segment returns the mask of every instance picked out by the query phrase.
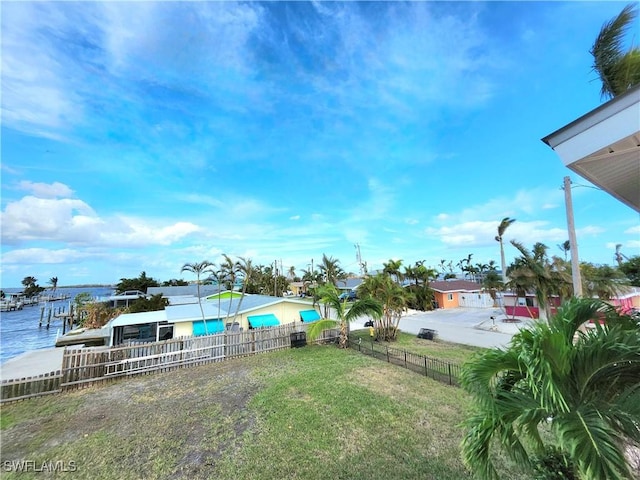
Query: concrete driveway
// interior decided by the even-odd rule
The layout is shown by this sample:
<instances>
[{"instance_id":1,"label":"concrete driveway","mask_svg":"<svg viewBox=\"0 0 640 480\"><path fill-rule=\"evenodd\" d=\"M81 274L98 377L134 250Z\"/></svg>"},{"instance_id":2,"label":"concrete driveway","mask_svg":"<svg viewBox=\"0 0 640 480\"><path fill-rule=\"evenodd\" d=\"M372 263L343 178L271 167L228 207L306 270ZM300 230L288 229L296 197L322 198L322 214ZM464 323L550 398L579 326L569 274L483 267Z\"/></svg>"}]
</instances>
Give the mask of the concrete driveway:
<instances>
[{"instance_id":1,"label":"concrete driveway","mask_svg":"<svg viewBox=\"0 0 640 480\"><path fill-rule=\"evenodd\" d=\"M410 311L403 316L399 324L400 331L407 333L417 334L422 327L436 330L439 339L450 342L488 348L497 347L507 347L513 335L523 328L529 325L532 320L516 316L516 321L505 321L506 317L502 310L495 308L470 308L460 307L453 309L440 309L428 312ZM351 329L364 328L364 320L353 322ZM490 318L495 316L495 321Z\"/></svg>"}]
</instances>

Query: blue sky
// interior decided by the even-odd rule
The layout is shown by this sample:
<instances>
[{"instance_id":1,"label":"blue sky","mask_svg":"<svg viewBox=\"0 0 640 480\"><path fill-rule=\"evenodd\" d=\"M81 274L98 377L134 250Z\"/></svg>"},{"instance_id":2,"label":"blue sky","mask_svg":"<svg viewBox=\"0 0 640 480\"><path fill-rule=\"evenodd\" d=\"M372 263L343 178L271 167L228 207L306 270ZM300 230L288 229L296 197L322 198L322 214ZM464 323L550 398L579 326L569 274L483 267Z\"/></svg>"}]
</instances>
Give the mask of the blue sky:
<instances>
[{"instance_id":1,"label":"blue sky","mask_svg":"<svg viewBox=\"0 0 640 480\"><path fill-rule=\"evenodd\" d=\"M345 271L358 272L355 244L371 270L391 258L437 266L442 258L455 263L473 253L473 262L500 261L495 229L504 216L517 219L505 234L507 263L518 253L507 241L515 239L530 247L538 240L548 245L550 254L563 255L557 245L568 239L562 182L567 174L577 186L572 191L581 260L612 264L616 243L627 256L640 254L639 214L604 193L564 167L559 157L540 139L603 103L589 50L602 24L619 13L625 2L384 2L246 3L2 2L2 287L15 287L29 274L43 284L56 275L60 285L113 282L145 272L156 279L192 278L179 272L184 262L220 261L222 253L251 258L255 264L279 262L300 272L325 254L339 259Z\"/></svg>"}]
</instances>

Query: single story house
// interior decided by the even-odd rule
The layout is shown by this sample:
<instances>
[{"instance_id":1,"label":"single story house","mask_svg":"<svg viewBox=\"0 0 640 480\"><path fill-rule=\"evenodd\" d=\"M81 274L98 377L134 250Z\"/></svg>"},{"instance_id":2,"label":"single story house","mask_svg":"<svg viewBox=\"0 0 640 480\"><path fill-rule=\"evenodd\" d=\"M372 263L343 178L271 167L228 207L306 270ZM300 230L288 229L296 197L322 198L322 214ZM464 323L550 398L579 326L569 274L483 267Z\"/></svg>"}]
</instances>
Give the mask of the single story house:
<instances>
[{"instance_id":1,"label":"single story house","mask_svg":"<svg viewBox=\"0 0 640 480\"><path fill-rule=\"evenodd\" d=\"M506 316L511 317L525 317L535 319L540 318L540 306L534 293L527 293L524 297L513 292L497 292L499 304L505 309ZM551 304L551 314L553 315L556 311L560 303L559 297L552 297L550 302Z\"/></svg>"},{"instance_id":2,"label":"single story house","mask_svg":"<svg viewBox=\"0 0 640 480\"><path fill-rule=\"evenodd\" d=\"M631 286L629 287L625 287L623 291L619 293L616 297L611 299L610 302L613 305L619 307L622 312L625 313L635 310L640 311L640 287Z\"/></svg>"},{"instance_id":3,"label":"single story house","mask_svg":"<svg viewBox=\"0 0 640 480\"><path fill-rule=\"evenodd\" d=\"M197 336L219 333L225 330L246 330L280 325L297 322L311 322L320 319L320 315L309 302L291 297L279 297L246 294L241 302L238 296L216 298L199 303L170 305L163 310L159 311L123 314L111 320L107 325L110 331L109 346L115 346L129 341L140 342L158 341L176 337Z\"/></svg>"},{"instance_id":4,"label":"single story house","mask_svg":"<svg viewBox=\"0 0 640 480\"><path fill-rule=\"evenodd\" d=\"M493 300L489 294L482 291L483 287L478 283L466 280L452 280L448 281L433 281L429 283L429 287L434 291L434 308L477 307L481 308L493 306Z\"/></svg>"},{"instance_id":5,"label":"single story house","mask_svg":"<svg viewBox=\"0 0 640 480\"><path fill-rule=\"evenodd\" d=\"M498 293L500 302L504 308L507 316L526 317L536 319L541 318L539 305L534 293L527 293L525 297L519 296L512 292ZM636 287L627 287L615 297L606 302L618 307L624 313L635 309L640 310L640 288ZM551 315L555 314L560 304L560 298L555 296L551 298Z\"/></svg>"}]
</instances>

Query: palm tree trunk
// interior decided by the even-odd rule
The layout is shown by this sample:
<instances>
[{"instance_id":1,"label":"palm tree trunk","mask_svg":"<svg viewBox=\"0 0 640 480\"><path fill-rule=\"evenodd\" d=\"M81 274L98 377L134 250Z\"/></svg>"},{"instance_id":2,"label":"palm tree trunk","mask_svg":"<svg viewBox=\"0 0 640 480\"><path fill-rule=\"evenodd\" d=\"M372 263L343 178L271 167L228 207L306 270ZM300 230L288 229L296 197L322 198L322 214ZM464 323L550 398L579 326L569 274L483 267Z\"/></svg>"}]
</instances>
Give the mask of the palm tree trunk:
<instances>
[{"instance_id":1,"label":"palm tree trunk","mask_svg":"<svg viewBox=\"0 0 640 480\"><path fill-rule=\"evenodd\" d=\"M504 284L508 283L507 282L506 268L505 265L506 264L504 251L502 238L501 236L499 240L500 248L502 275L502 279Z\"/></svg>"},{"instance_id":2,"label":"palm tree trunk","mask_svg":"<svg viewBox=\"0 0 640 480\"><path fill-rule=\"evenodd\" d=\"M208 329L203 309L201 301L199 274L197 277L197 288L198 302L202 317L205 334L206 335L208 335Z\"/></svg>"},{"instance_id":3,"label":"palm tree trunk","mask_svg":"<svg viewBox=\"0 0 640 480\"><path fill-rule=\"evenodd\" d=\"M340 325L340 329L339 346L341 348L347 348L348 342L347 326L347 322L343 321L342 321Z\"/></svg>"}]
</instances>

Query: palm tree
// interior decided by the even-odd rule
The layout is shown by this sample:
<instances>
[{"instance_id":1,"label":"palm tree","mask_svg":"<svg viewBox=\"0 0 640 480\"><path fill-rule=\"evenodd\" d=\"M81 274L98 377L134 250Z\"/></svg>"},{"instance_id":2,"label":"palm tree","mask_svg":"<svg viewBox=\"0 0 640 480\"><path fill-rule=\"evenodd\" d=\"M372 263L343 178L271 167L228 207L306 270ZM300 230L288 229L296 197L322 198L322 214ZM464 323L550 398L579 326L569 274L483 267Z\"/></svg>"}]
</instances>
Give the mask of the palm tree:
<instances>
[{"instance_id":1,"label":"palm tree","mask_svg":"<svg viewBox=\"0 0 640 480\"><path fill-rule=\"evenodd\" d=\"M26 276L28 277L24 277L24 278L21 282L24 287L31 287L37 284L37 278L36 278L32 276Z\"/></svg>"},{"instance_id":2,"label":"palm tree","mask_svg":"<svg viewBox=\"0 0 640 480\"><path fill-rule=\"evenodd\" d=\"M583 261L580 266L580 270L582 274L583 288L585 296L598 298L607 301L623 292L629 283L625 276L619 269L606 265L601 265L597 266Z\"/></svg>"},{"instance_id":3,"label":"palm tree","mask_svg":"<svg viewBox=\"0 0 640 480\"><path fill-rule=\"evenodd\" d=\"M330 284L337 285L338 280L343 280L346 278L346 274L339 265L340 261L323 253L322 262L318 266L321 273L325 282Z\"/></svg>"},{"instance_id":4,"label":"palm tree","mask_svg":"<svg viewBox=\"0 0 640 480\"><path fill-rule=\"evenodd\" d=\"M225 260L220 266L225 275L226 285L228 289L233 293L237 276L238 267L236 263L227 254L223 254L224 260Z\"/></svg>"},{"instance_id":5,"label":"palm tree","mask_svg":"<svg viewBox=\"0 0 640 480\"><path fill-rule=\"evenodd\" d=\"M625 456L625 446L640 442L640 384L640 330L631 318L618 313L615 308L601 301L583 298L574 298L564 304L548 323L539 322L515 335L507 349L492 349L479 353L463 365L461 380L463 386L471 395L475 404L474 412L464 422L466 433L462 443L463 458L480 479L497 479L498 475L491 461L491 448L500 446L520 465L531 468L531 459L535 454L544 456L550 448L560 452L567 461L567 468L577 473L578 478L603 479L633 478ZM588 321L595 321L593 329L581 328Z\"/></svg>"},{"instance_id":6,"label":"palm tree","mask_svg":"<svg viewBox=\"0 0 640 480\"><path fill-rule=\"evenodd\" d=\"M515 291L518 296L524 295L529 291L534 291L540 311L540 318L550 318L550 300L552 295L564 296L567 292L567 285L571 283L570 276L564 271L553 266L546 254L548 247L540 242L535 243L530 252L520 243L512 239L511 243L521 254L508 269L508 273L510 280L507 285Z\"/></svg>"},{"instance_id":7,"label":"palm tree","mask_svg":"<svg viewBox=\"0 0 640 480\"><path fill-rule=\"evenodd\" d=\"M483 287L488 291L490 295L493 300L495 306L497 303L497 291L503 290L504 286L502 279L495 269L491 269L483 276L482 283Z\"/></svg>"},{"instance_id":8,"label":"palm tree","mask_svg":"<svg viewBox=\"0 0 640 480\"><path fill-rule=\"evenodd\" d=\"M208 334L208 331L205 317L202 305L200 291L200 277L205 273L211 273L211 267L215 265L211 262L205 260L198 263L188 263L184 264L181 270L181 274L186 271L196 274L197 280L196 287L197 285L197 291L198 301L204 326L205 334Z\"/></svg>"},{"instance_id":9,"label":"palm tree","mask_svg":"<svg viewBox=\"0 0 640 480\"><path fill-rule=\"evenodd\" d=\"M248 284L250 282L253 271L253 267L251 259L246 259L243 257L238 257L238 262L236 262L237 267L237 271L242 277L242 281L243 285L242 289L241 296L237 304L236 310L233 318L233 322L235 322L240 309L241 304L245 296Z\"/></svg>"},{"instance_id":10,"label":"palm tree","mask_svg":"<svg viewBox=\"0 0 640 480\"><path fill-rule=\"evenodd\" d=\"M311 340L316 340L323 331L339 326L340 330L339 343L339 348L346 348L348 345L348 334L347 325L352 321L362 316L370 316L377 320L382 314L382 305L376 300L370 297L358 299L354 302L348 305L347 299L340 299L338 291L334 284L328 283L319 287L318 292L321 302L330 306L334 313L336 318L335 320L325 318L312 323L307 330L307 334Z\"/></svg>"},{"instance_id":11,"label":"palm tree","mask_svg":"<svg viewBox=\"0 0 640 480\"><path fill-rule=\"evenodd\" d=\"M463 274L463 278L467 279L466 278L468 272L469 274L473 271L469 268L471 265L471 259L473 255L474 254L468 254L467 258L462 259L458 262L457 266L459 267L462 274Z\"/></svg>"},{"instance_id":12,"label":"palm tree","mask_svg":"<svg viewBox=\"0 0 640 480\"><path fill-rule=\"evenodd\" d=\"M564 260L567 261L568 257L568 253L571 249L571 245L569 240L567 240L560 244L557 245L559 249L563 252L564 256Z\"/></svg>"},{"instance_id":13,"label":"palm tree","mask_svg":"<svg viewBox=\"0 0 640 480\"><path fill-rule=\"evenodd\" d=\"M498 234L494 239L499 242L500 248L501 261L502 275L502 279L503 283L507 284L506 265L503 244L503 236L509 226L517 220L506 217L505 216L497 228Z\"/></svg>"},{"instance_id":14,"label":"palm tree","mask_svg":"<svg viewBox=\"0 0 640 480\"><path fill-rule=\"evenodd\" d=\"M395 278L395 282L399 284L404 280L403 276L401 272L402 260L396 260L390 259L389 261L383 264L383 273Z\"/></svg>"},{"instance_id":15,"label":"palm tree","mask_svg":"<svg viewBox=\"0 0 640 480\"><path fill-rule=\"evenodd\" d=\"M223 281L224 277L223 271L219 269L217 270L210 269L208 272L209 274L209 278L215 280L217 287L218 309L218 318L221 318L220 311L221 313L221 285ZM213 268L216 265L212 265Z\"/></svg>"},{"instance_id":16,"label":"palm tree","mask_svg":"<svg viewBox=\"0 0 640 480\"><path fill-rule=\"evenodd\" d=\"M433 268L424 266L424 260L420 261L416 261L413 270L413 274L416 281L416 285L422 282L423 285L427 285L431 280L435 280L438 276L438 271Z\"/></svg>"},{"instance_id":17,"label":"palm tree","mask_svg":"<svg viewBox=\"0 0 640 480\"><path fill-rule=\"evenodd\" d=\"M612 98L621 94L640 82L640 47L631 47L627 52L623 52L623 41L625 33L632 25L637 13L635 4L627 4L617 17L604 24L590 51L594 59L593 69L598 75L602 83L601 96Z\"/></svg>"},{"instance_id":18,"label":"palm tree","mask_svg":"<svg viewBox=\"0 0 640 480\"><path fill-rule=\"evenodd\" d=\"M372 277L368 277L359 287L359 291L364 298L369 297L374 298L382 304L382 315L376 323L377 336L386 341L391 341L396 340L399 322L402 316L407 309L414 296L399 284L395 283L389 275L383 273Z\"/></svg>"},{"instance_id":19,"label":"palm tree","mask_svg":"<svg viewBox=\"0 0 640 480\"><path fill-rule=\"evenodd\" d=\"M48 283L52 286L53 293L55 294L55 292L57 288L58 281L58 277L51 277Z\"/></svg>"}]
</instances>

